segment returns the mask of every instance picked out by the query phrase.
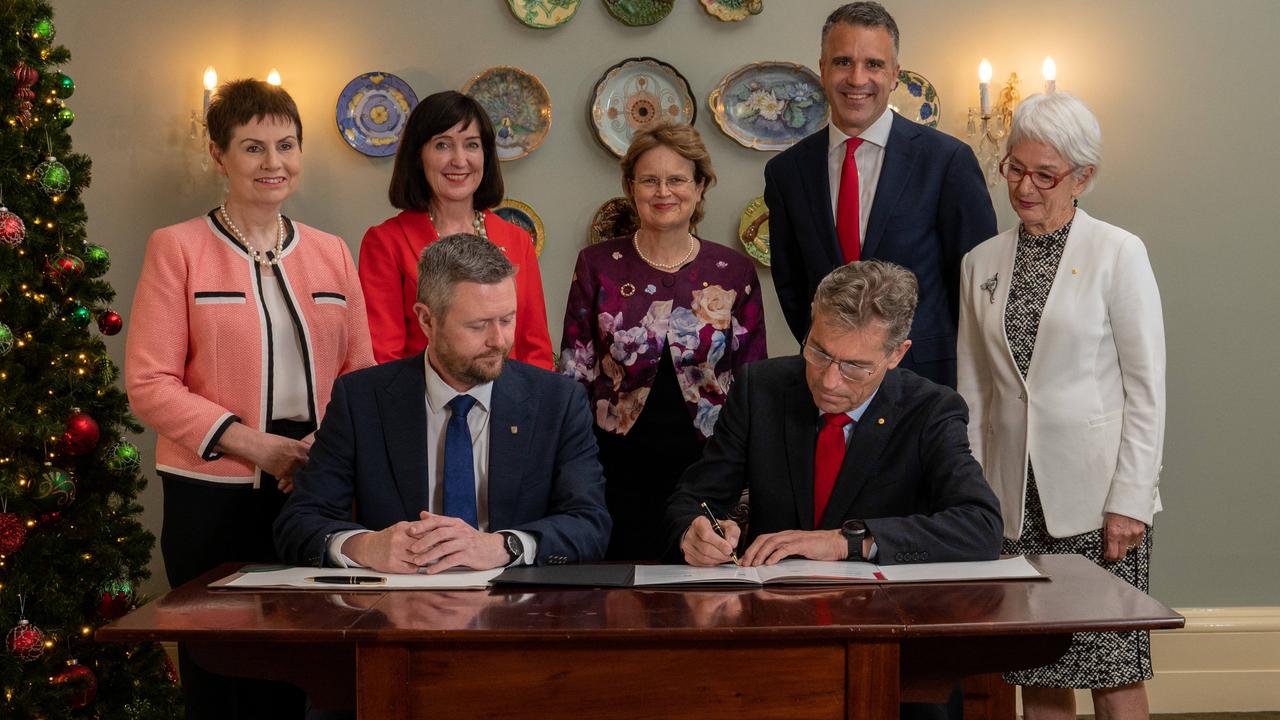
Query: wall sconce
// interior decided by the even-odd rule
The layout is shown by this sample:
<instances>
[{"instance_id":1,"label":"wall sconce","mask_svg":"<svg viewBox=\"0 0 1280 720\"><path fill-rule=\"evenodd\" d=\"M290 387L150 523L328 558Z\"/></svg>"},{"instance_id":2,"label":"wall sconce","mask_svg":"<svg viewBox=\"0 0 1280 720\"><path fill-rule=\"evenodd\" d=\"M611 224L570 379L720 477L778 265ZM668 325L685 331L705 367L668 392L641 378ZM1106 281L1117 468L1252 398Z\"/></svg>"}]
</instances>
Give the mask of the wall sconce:
<instances>
[{"instance_id":1,"label":"wall sconce","mask_svg":"<svg viewBox=\"0 0 1280 720\"><path fill-rule=\"evenodd\" d=\"M1000 144L1010 129L1014 112L1021 99L1017 72L1011 73L1007 82L999 92L997 100L993 108L990 98L990 80L993 72L990 63L984 58L979 65L979 108L969 108L966 133L989 186L995 186L999 180ZM1046 57L1041 68L1045 80L1044 93L1056 92L1056 64L1052 57Z\"/></svg>"},{"instance_id":2,"label":"wall sconce","mask_svg":"<svg viewBox=\"0 0 1280 720\"><path fill-rule=\"evenodd\" d=\"M269 72L266 78L266 82L274 86L279 87L281 84L281 77L279 71L273 67Z\"/></svg>"},{"instance_id":3,"label":"wall sconce","mask_svg":"<svg viewBox=\"0 0 1280 720\"><path fill-rule=\"evenodd\" d=\"M1042 73L1045 80L1045 94L1051 94L1056 91L1056 64L1052 57L1047 55L1042 65Z\"/></svg>"},{"instance_id":4,"label":"wall sconce","mask_svg":"<svg viewBox=\"0 0 1280 720\"><path fill-rule=\"evenodd\" d=\"M203 82L202 109L198 112L192 109L191 113L189 137L195 143L197 151L201 156L201 167L203 171L208 172L210 165L210 159L206 148L208 137L206 117L213 92L218 83L217 71L212 66L207 66L203 74Z\"/></svg>"}]
</instances>

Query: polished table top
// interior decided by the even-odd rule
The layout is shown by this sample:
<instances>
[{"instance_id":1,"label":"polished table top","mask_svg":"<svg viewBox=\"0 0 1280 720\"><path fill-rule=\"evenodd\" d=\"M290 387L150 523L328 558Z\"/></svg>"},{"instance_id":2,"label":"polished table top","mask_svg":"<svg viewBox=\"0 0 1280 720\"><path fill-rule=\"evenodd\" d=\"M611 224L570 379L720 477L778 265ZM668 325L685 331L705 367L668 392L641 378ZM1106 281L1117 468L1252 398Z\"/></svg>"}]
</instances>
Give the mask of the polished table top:
<instances>
[{"instance_id":1,"label":"polished table top","mask_svg":"<svg viewBox=\"0 0 1280 720\"><path fill-rule=\"evenodd\" d=\"M207 589L207 584L238 569L236 563L223 566L101 628L97 639L122 643L161 640L227 642L339 643L412 641L416 643L606 639L664 640L759 639L782 637L793 639L904 639L1065 633L1088 630L1177 628L1183 625L1181 616L1078 555L1031 557L1050 580L839 586L771 586L760 588L496 588L468 591L235 591Z\"/></svg>"}]
</instances>

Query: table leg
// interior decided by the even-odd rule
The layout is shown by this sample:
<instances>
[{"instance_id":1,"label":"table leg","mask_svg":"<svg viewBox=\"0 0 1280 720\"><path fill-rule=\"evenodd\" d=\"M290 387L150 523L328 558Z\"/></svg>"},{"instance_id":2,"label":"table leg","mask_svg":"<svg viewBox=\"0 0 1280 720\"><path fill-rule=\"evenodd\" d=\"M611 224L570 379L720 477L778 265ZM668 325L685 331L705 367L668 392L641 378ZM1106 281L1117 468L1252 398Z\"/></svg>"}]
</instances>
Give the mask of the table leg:
<instances>
[{"instance_id":1,"label":"table leg","mask_svg":"<svg viewBox=\"0 0 1280 720\"><path fill-rule=\"evenodd\" d=\"M898 716L900 699L899 666L900 647L896 641L881 642L857 642L848 644L846 654L846 719L851 720L881 720Z\"/></svg>"}]
</instances>

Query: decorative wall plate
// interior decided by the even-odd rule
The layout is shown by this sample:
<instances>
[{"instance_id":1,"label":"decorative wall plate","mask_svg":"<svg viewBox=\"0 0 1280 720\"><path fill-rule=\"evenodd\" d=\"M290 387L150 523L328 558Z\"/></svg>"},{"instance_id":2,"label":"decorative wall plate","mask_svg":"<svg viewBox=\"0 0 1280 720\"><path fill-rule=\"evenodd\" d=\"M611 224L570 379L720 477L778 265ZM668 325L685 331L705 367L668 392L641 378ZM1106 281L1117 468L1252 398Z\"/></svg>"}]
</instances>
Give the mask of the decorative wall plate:
<instances>
[{"instance_id":1,"label":"decorative wall plate","mask_svg":"<svg viewBox=\"0 0 1280 720\"><path fill-rule=\"evenodd\" d=\"M639 219L630 201L626 197L620 196L611 199L602 204L595 213L590 226L589 243L593 245L604 240L631 235L639 228Z\"/></svg>"},{"instance_id":2,"label":"decorative wall plate","mask_svg":"<svg viewBox=\"0 0 1280 720\"><path fill-rule=\"evenodd\" d=\"M743 20L752 15L759 15L763 9L763 0L701 0L702 4L708 13L722 21L730 22Z\"/></svg>"},{"instance_id":3,"label":"decorative wall plate","mask_svg":"<svg viewBox=\"0 0 1280 720\"><path fill-rule=\"evenodd\" d=\"M889 99L889 106L905 118L927 126L937 128L941 118L940 103L936 89L926 78L912 71L901 69L898 76L898 87L891 92Z\"/></svg>"},{"instance_id":4,"label":"decorative wall plate","mask_svg":"<svg viewBox=\"0 0 1280 720\"><path fill-rule=\"evenodd\" d=\"M535 28L544 29L556 27L569 21L577 11L581 0L508 0L511 11L516 18L526 25Z\"/></svg>"},{"instance_id":5,"label":"decorative wall plate","mask_svg":"<svg viewBox=\"0 0 1280 720\"><path fill-rule=\"evenodd\" d=\"M770 252L768 218L768 209L761 195L749 202L740 217L738 229L738 238L748 255L764 266L770 266Z\"/></svg>"},{"instance_id":6,"label":"decorative wall plate","mask_svg":"<svg viewBox=\"0 0 1280 720\"><path fill-rule=\"evenodd\" d=\"M727 74L709 94L708 103L717 124L724 133L746 147L770 151L783 150L825 126L828 122L829 110L819 75L806 66L788 62L771 62L748 64Z\"/></svg>"},{"instance_id":7,"label":"decorative wall plate","mask_svg":"<svg viewBox=\"0 0 1280 720\"><path fill-rule=\"evenodd\" d=\"M402 131L418 99L411 87L399 77L386 72L369 72L353 78L341 91L336 106L336 121L339 133L347 144L362 154L377 157L395 155Z\"/></svg>"},{"instance_id":8,"label":"decorative wall plate","mask_svg":"<svg viewBox=\"0 0 1280 720\"><path fill-rule=\"evenodd\" d=\"M674 0L603 0L605 6L610 14L616 19L629 26L645 26L657 23L669 14L674 5Z\"/></svg>"},{"instance_id":9,"label":"decorative wall plate","mask_svg":"<svg viewBox=\"0 0 1280 720\"><path fill-rule=\"evenodd\" d=\"M537 77L518 68L507 66L498 66L482 72L464 85L461 92L474 98L486 111L494 127L498 159L505 161L525 157L542 143L550 128L552 120L551 99L545 87Z\"/></svg>"},{"instance_id":10,"label":"decorative wall plate","mask_svg":"<svg viewBox=\"0 0 1280 720\"><path fill-rule=\"evenodd\" d=\"M540 257L545 243L545 231L543 223L540 218L528 204L509 198L506 198L492 211L503 219L525 230L532 238L536 255Z\"/></svg>"},{"instance_id":11,"label":"decorative wall plate","mask_svg":"<svg viewBox=\"0 0 1280 720\"><path fill-rule=\"evenodd\" d=\"M693 124L696 118L696 105L687 80L671 65L651 57L639 57L626 59L607 70L597 83L589 110L597 138L604 147L620 158L624 155L636 131L656 121L668 120L679 123Z\"/></svg>"}]
</instances>

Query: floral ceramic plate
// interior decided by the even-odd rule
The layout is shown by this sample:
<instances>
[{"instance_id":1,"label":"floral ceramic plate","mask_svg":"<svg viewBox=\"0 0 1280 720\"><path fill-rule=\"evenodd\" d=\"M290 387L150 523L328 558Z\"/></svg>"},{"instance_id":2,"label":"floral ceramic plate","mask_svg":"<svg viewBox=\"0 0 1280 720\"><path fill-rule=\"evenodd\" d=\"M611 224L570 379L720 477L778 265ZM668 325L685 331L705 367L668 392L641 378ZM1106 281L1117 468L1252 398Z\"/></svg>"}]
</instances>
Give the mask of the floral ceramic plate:
<instances>
[{"instance_id":1,"label":"floral ceramic plate","mask_svg":"<svg viewBox=\"0 0 1280 720\"><path fill-rule=\"evenodd\" d=\"M506 197L493 211L498 216L528 232L534 243L535 254L540 257L545 243L545 231L543 223L540 218L528 204Z\"/></svg>"},{"instance_id":2,"label":"floral ceramic plate","mask_svg":"<svg viewBox=\"0 0 1280 720\"><path fill-rule=\"evenodd\" d=\"M738 237L747 253L760 264L766 267L770 266L770 253L768 220L769 214L762 195L750 201L740 216L738 231Z\"/></svg>"},{"instance_id":3,"label":"floral ceramic plate","mask_svg":"<svg viewBox=\"0 0 1280 720\"><path fill-rule=\"evenodd\" d=\"M352 79L340 92L336 107L336 123L341 136L352 148L365 155L380 157L394 155L398 146L400 137L409 115L418 102L418 98L410 86L397 76L383 72L369 72Z\"/></svg>"},{"instance_id":4,"label":"floral ceramic plate","mask_svg":"<svg viewBox=\"0 0 1280 720\"><path fill-rule=\"evenodd\" d=\"M498 66L485 71L464 85L461 92L474 98L486 111L494 127L498 158L503 161L519 159L528 155L542 143L550 128L552 120L551 99L545 87L536 76L511 66Z\"/></svg>"},{"instance_id":5,"label":"floral ceramic plate","mask_svg":"<svg viewBox=\"0 0 1280 720\"><path fill-rule=\"evenodd\" d=\"M806 66L788 62L762 62L744 66L727 74L708 96L708 102L716 122L722 131L745 147L771 151L783 150L827 125L829 111L819 76Z\"/></svg>"},{"instance_id":6,"label":"floral ceramic plate","mask_svg":"<svg viewBox=\"0 0 1280 720\"><path fill-rule=\"evenodd\" d=\"M581 0L508 0L511 11L516 18L526 25L534 28L545 29L555 27L565 23L572 18L578 9Z\"/></svg>"},{"instance_id":7,"label":"floral ceramic plate","mask_svg":"<svg viewBox=\"0 0 1280 720\"><path fill-rule=\"evenodd\" d=\"M611 67L597 82L590 107L590 114L597 131L597 139L618 158L624 155L636 131L654 122L666 120L692 125L696 118L696 105L687 80L671 65L650 57L639 57L625 60Z\"/></svg>"},{"instance_id":8,"label":"floral ceramic plate","mask_svg":"<svg viewBox=\"0 0 1280 720\"><path fill-rule=\"evenodd\" d=\"M603 0L605 6L610 14L616 19L629 26L643 26L652 25L667 17L674 5L674 0Z\"/></svg>"},{"instance_id":9,"label":"floral ceramic plate","mask_svg":"<svg viewBox=\"0 0 1280 720\"><path fill-rule=\"evenodd\" d=\"M589 243L593 245L604 240L633 235L639 227L639 221L631 202L625 197L619 196L611 199L602 204L593 217L590 228Z\"/></svg>"},{"instance_id":10,"label":"floral ceramic plate","mask_svg":"<svg viewBox=\"0 0 1280 720\"><path fill-rule=\"evenodd\" d=\"M743 20L752 15L759 15L763 9L763 0L701 0L702 4L708 13L722 21L730 22Z\"/></svg>"},{"instance_id":11,"label":"floral ceramic plate","mask_svg":"<svg viewBox=\"0 0 1280 720\"><path fill-rule=\"evenodd\" d=\"M889 99L889 107L905 118L930 127L937 127L941 117L939 99L935 88L927 79L917 73L907 70L900 70L898 78L899 84L891 93Z\"/></svg>"}]
</instances>

